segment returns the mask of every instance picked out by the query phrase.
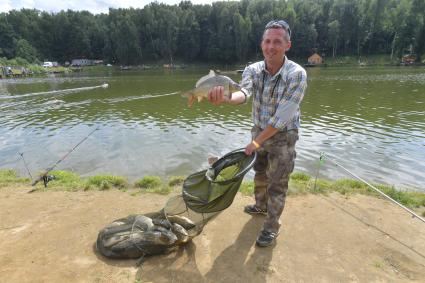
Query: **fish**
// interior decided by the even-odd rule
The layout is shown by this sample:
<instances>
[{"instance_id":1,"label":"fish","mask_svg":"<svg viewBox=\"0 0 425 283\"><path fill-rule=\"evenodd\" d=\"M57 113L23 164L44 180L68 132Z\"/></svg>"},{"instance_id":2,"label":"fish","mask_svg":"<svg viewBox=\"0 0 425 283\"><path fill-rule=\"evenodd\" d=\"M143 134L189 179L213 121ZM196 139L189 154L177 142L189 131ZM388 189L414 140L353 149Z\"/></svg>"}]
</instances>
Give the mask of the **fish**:
<instances>
[{"instance_id":1,"label":"fish","mask_svg":"<svg viewBox=\"0 0 425 283\"><path fill-rule=\"evenodd\" d=\"M176 243L178 244L183 243L185 243L189 241L189 236L187 231L180 225L174 222L171 228L172 232L176 235L177 239L178 239Z\"/></svg>"},{"instance_id":2,"label":"fish","mask_svg":"<svg viewBox=\"0 0 425 283\"><path fill-rule=\"evenodd\" d=\"M189 107L191 107L196 98L200 103L203 99L208 97L208 93L213 87L218 86L224 86L224 96L231 98L231 93L240 90L240 86L230 78L226 76L221 75L217 75L213 70L210 70L209 74L199 79L196 83L195 88L182 95L188 98L188 103Z\"/></svg>"},{"instance_id":3,"label":"fish","mask_svg":"<svg viewBox=\"0 0 425 283\"><path fill-rule=\"evenodd\" d=\"M177 240L178 239L177 237L172 231L165 228L161 226L156 226L155 224L153 231L149 231L144 233L145 238L146 236L147 238L150 234L155 235L152 239L152 244L163 245L170 245L174 244Z\"/></svg>"},{"instance_id":4,"label":"fish","mask_svg":"<svg viewBox=\"0 0 425 283\"><path fill-rule=\"evenodd\" d=\"M172 224L166 219L161 219L155 218L157 219L153 219L153 224L156 225L161 226L168 229L171 229Z\"/></svg>"},{"instance_id":5,"label":"fish","mask_svg":"<svg viewBox=\"0 0 425 283\"><path fill-rule=\"evenodd\" d=\"M189 230L195 227L196 226L194 222L192 222L189 218L182 216L175 215L171 216L167 216L167 218L172 224L176 223L183 227L184 229Z\"/></svg>"},{"instance_id":6,"label":"fish","mask_svg":"<svg viewBox=\"0 0 425 283\"><path fill-rule=\"evenodd\" d=\"M133 223L133 227L139 229L143 231L147 231L152 230L152 229L154 226L152 219L146 216L142 215L139 215L135 217L135 222Z\"/></svg>"}]
</instances>

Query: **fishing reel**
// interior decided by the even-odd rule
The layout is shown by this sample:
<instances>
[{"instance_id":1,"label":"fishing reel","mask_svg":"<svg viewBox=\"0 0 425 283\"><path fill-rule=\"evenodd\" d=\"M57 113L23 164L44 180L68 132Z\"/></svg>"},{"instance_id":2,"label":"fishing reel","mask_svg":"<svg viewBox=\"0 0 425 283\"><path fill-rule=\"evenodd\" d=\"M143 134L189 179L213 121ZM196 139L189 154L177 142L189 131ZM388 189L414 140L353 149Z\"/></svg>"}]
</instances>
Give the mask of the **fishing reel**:
<instances>
[{"instance_id":1,"label":"fishing reel","mask_svg":"<svg viewBox=\"0 0 425 283\"><path fill-rule=\"evenodd\" d=\"M49 182L56 179L57 178L53 175L45 175L43 177L42 175L42 179L45 187L46 189L47 187L48 182Z\"/></svg>"}]
</instances>

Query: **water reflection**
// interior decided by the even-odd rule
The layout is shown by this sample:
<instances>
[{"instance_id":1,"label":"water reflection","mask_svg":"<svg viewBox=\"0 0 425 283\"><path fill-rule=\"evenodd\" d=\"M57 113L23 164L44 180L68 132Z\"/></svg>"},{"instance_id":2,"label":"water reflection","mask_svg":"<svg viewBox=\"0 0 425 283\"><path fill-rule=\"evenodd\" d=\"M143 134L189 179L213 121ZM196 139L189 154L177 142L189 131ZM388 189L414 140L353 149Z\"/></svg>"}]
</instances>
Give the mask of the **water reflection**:
<instances>
[{"instance_id":1,"label":"water reflection","mask_svg":"<svg viewBox=\"0 0 425 283\"><path fill-rule=\"evenodd\" d=\"M24 152L31 170L36 172L52 164L96 126L101 128L62 164L60 168L74 170L84 175L108 172L127 176L133 179L145 175L187 175L205 166L208 153L220 155L243 146L250 141L250 103L237 107L227 106L214 107L206 103L197 104L190 109L178 92L191 89L198 78L208 71L195 69L166 73L160 71L84 73L65 76L0 81L0 96L17 96L21 94L99 85L105 82L109 84L110 89L94 89L89 91L0 100L0 167L15 168L25 173L17 152ZM302 129L298 149L297 170L314 174L319 151L328 152L340 158L343 165L368 180L425 189L425 113L422 108L425 101L425 68L389 68L373 69L364 68L360 69L309 69L309 86L302 108ZM331 178L345 177L344 173L328 164L321 171L324 176ZM240 75L233 75L233 80L240 81Z\"/></svg>"}]
</instances>

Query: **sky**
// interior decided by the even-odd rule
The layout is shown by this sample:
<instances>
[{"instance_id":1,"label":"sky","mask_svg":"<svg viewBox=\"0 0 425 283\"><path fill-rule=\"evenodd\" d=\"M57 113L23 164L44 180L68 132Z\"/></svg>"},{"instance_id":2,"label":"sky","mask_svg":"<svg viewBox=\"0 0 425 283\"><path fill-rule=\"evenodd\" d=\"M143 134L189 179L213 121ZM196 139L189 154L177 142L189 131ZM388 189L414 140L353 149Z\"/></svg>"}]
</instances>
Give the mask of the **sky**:
<instances>
[{"instance_id":1,"label":"sky","mask_svg":"<svg viewBox=\"0 0 425 283\"><path fill-rule=\"evenodd\" d=\"M61 10L87 10L94 14L101 13L107 13L109 8L109 7L114 8L141 8L153 1L149 0L61 0L57 1L47 0L0 0L0 12L7 12L14 9L17 10L24 8L36 9L51 12L57 12ZM190 0L194 4L210 4L218 0ZM173 5L173 4L177 4L182 0L158 0L157 2Z\"/></svg>"}]
</instances>

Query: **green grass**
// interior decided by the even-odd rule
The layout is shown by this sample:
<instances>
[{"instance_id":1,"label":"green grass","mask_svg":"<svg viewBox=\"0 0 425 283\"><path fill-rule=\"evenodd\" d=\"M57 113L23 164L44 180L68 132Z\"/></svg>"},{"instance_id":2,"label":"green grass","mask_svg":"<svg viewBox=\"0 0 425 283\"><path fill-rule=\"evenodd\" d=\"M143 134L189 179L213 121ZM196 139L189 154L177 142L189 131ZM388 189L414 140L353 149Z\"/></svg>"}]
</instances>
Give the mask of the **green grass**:
<instances>
[{"instance_id":1,"label":"green grass","mask_svg":"<svg viewBox=\"0 0 425 283\"><path fill-rule=\"evenodd\" d=\"M143 189L143 192L160 194L165 195L171 193L174 189L176 187L183 181L182 177L172 177L167 184L162 183L162 181L160 177L156 176L144 176L144 177L136 181L134 185L137 188L139 188Z\"/></svg>"},{"instance_id":2,"label":"green grass","mask_svg":"<svg viewBox=\"0 0 425 283\"><path fill-rule=\"evenodd\" d=\"M157 188L162 186L162 182L160 177L156 176L144 176L144 177L140 179L135 182L135 187L138 187L144 189L152 189Z\"/></svg>"},{"instance_id":3,"label":"green grass","mask_svg":"<svg viewBox=\"0 0 425 283\"><path fill-rule=\"evenodd\" d=\"M84 184L83 180L81 180L80 176L74 173L69 171L65 171L55 170L56 171L52 171L47 175L53 175L55 178L48 183L48 188L51 190L62 190L75 191L79 189L84 186ZM37 186L44 189L44 185L43 181L40 181Z\"/></svg>"},{"instance_id":4,"label":"green grass","mask_svg":"<svg viewBox=\"0 0 425 283\"><path fill-rule=\"evenodd\" d=\"M90 177L89 177L85 184L84 190L96 189L105 190L113 188L123 189L127 187L128 187L128 183L126 179L125 178L120 176L106 175L98 175Z\"/></svg>"},{"instance_id":5,"label":"green grass","mask_svg":"<svg viewBox=\"0 0 425 283\"><path fill-rule=\"evenodd\" d=\"M288 195L317 194L322 194L326 195L330 193L335 192L346 195L360 194L383 198L380 194L370 188L365 184L359 181L351 179L343 179L332 181L322 179L318 179L315 187L315 179L303 173L296 172L291 175L288 191ZM410 208L422 209L425 208L425 193L411 190L399 190L392 186L376 184L376 187L395 200ZM244 181L241 186L240 191L243 195L253 195L254 189L254 185L253 181ZM421 214L425 216L425 211Z\"/></svg>"},{"instance_id":6,"label":"green grass","mask_svg":"<svg viewBox=\"0 0 425 283\"><path fill-rule=\"evenodd\" d=\"M168 185L172 187L177 186L182 186L185 179L185 177L183 176L173 176L169 178L169 180Z\"/></svg>"},{"instance_id":7,"label":"green grass","mask_svg":"<svg viewBox=\"0 0 425 283\"><path fill-rule=\"evenodd\" d=\"M173 191L173 187L162 184L161 186L148 188L142 191L145 192L150 193L154 193L164 195L166 195L172 192Z\"/></svg>"},{"instance_id":8,"label":"green grass","mask_svg":"<svg viewBox=\"0 0 425 283\"><path fill-rule=\"evenodd\" d=\"M0 169L0 187L4 187L13 184L24 184L28 182L29 184L30 180L27 178L23 178L19 177L17 172L13 170L9 169Z\"/></svg>"},{"instance_id":9,"label":"green grass","mask_svg":"<svg viewBox=\"0 0 425 283\"><path fill-rule=\"evenodd\" d=\"M166 184L162 182L160 177L156 176L145 176L134 183L132 187L125 177L110 175L99 175L83 178L73 172L56 170L48 173L56 178L49 182L46 190L64 190L68 191L89 190L98 190L119 189L126 192L128 188L138 190L131 190L130 194L135 196L144 193L154 193L166 195L174 191L181 191L185 177L181 176L171 176ZM288 195L319 194L327 194L335 192L345 195L360 194L383 198L382 196L363 183L359 181L351 179L342 179L333 181L322 179L315 180L315 178L304 173L296 172L291 175L289 184ZM395 200L410 208L418 209L425 218L425 193L412 190L402 190L386 185L376 184L375 186ZM8 169L0 169L0 187L23 185L31 185L30 179L20 177L16 171ZM254 189L254 181L248 180L242 183L239 191L244 195L253 195ZM39 182L37 186L38 190L45 190L43 182Z\"/></svg>"},{"instance_id":10,"label":"green grass","mask_svg":"<svg viewBox=\"0 0 425 283\"><path fill-rule=\"evenodd\" d=\"M240 187L239 191L244 195L253 195L254 191L254 182L252 181L243 181Z\"/></svg>"},{"instance_id":11,"label":"green grass","mask_svg":"<svg viewBox=\"0 0 425 283\"><path fill-rule=\"evenodd\" d=\"M336 66L359 66L359 64L366 66L381 66L396 65L401 62L401 58L397 58L397 56L394 56L392 62L389 54L375 54L373 55L363 55L359 57L354 55L348 56L337 56L333 58L329 56L325 58L325 62L327 66L335 67Z\"/></svg>"}]
</instances>

